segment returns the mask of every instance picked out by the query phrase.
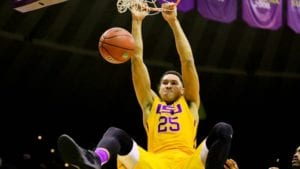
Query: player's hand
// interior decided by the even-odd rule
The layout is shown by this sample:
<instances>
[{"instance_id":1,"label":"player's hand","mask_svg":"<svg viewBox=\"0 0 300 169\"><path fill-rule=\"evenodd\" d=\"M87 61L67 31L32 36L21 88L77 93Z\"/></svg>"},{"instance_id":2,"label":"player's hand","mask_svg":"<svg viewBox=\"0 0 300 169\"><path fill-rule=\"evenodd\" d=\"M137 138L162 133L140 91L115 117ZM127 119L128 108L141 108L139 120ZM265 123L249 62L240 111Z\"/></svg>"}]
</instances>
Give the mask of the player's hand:
<instances>
[{"instance_id":1,"label":"player's hand","mask_svg":"<svg viewBox=\"0 0 300 169\"><path fill-rule=\"evenodd\" d=\"M161 7L162 7L162 15L165 20L169 22L169 21L176 20L177 16L177 8L176 3L170 2L166 2L168 3L163 3Z\"/></svg>"},{"instance_id":2,"label":"player's hand","mask_svg":"<svg viewBox=\"0 0 300 169\"><path fill-rule=\"evenodd\" d=\"M231 159L227 159L224 165L224 169L239 169L239 168L235 160Z\"/></svg>"},{"instance_id":3,"label":"player's hand","mask_svg":"<svg viewBox=\"0 0 300 169\"><path fill-rule=\"evenodd\" d=\"M143 20L149 13L149 7L147 3L135 3L131 8L132 18L136 20Z\"/></svg>"}]
</instances>

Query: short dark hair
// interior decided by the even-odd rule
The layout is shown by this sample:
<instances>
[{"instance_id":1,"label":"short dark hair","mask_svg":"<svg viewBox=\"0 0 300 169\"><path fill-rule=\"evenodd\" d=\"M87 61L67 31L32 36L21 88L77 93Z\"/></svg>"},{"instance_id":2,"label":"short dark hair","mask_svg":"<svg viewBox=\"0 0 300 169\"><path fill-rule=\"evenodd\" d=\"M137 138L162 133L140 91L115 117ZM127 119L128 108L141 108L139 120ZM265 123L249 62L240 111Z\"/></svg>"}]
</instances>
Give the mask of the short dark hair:
<instances>
[{"instance_id":1,"label":"short dark hair","mask_svg":"<svg viewBox=\"0 0 300 169\"><path fill-rule=\"evenodd\" d=\"M171 70L167 70L169 71L164 72L162 76L161 77L161 81L162 79L165 75L172 74L177 76L180 80L183 86L183 83L184 85L181 73L177 72L179 71Z\"/></svg>"}]
</instances>

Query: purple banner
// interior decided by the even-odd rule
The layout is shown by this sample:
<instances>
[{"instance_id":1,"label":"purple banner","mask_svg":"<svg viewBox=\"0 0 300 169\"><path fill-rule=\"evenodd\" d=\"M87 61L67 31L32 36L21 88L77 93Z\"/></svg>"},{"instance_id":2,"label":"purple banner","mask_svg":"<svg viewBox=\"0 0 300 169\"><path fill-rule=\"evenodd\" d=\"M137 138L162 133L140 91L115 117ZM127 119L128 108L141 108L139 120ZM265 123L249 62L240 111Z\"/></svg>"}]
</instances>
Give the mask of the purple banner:
<instances>
[{"instance_id":1,"label":"purple banner","mask_svg":"<svg viewBox=\"0 0 300 169\"><path fill-rule=\"evenodd\" d=\"M282 24L282 0L243 0L242 7L243 19L249 26L267 29L276 30L280 28Z\"/></svg>"},{"instance_id":2,"label":"purple banner","mask_svg":"<svg viewBox=\"0 0 300 169\"><path fill-rule=\"evenodd\" d=\"M287 5L288 11L287 9L287 14L288 20L287 18L288 25L294 32L299 33L300 33L300 0L287 0Z\"/></svg>"},{"instance_id":3,"label":"purple banner","mask_svg":"<svg viewBox=\"0 0 300 169\"><path fill-rule=\"evenodd\" d=\"M185 12L187 12L194 9L195 7L195 0L181 0L177 6L178 11ZM176 0L159 0L157 1L161 4L167 2L176 2Z\"/></svg>"},{"instance_id":4,"label":"purple banner","mask_svg":"<svg viewBox=\"0 0 300 169\"><path fill-rule=\"evenodd\" d=\"M205 18L221 22L225 23L229 23L235 20L236 19L237 11L237 0L197 0L197 9L200 14L201 15Z\"/></svg>"},{"instance_id":5,"label":"purple banner","mask_svg":"<svg viewBox=\"0 0 300 169\"><path fill-rule=\"evenodd\" d=\"M12 0L13 2L13 6L14 8L22 6L27 5L34 2L39 1L37 0Z\"/></svg>"}]
</instances>

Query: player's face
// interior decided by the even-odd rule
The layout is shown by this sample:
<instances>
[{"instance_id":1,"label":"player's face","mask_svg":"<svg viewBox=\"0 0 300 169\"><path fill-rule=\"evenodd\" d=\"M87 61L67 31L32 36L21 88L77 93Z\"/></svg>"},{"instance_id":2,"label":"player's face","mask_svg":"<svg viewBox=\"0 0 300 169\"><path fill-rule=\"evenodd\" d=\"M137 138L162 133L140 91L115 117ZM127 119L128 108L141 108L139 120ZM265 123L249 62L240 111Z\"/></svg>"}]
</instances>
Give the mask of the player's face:
<instances>
[{"instance_id":1,"label":"player's face","mask_svg":"<svg viewBox=\"0 0 300 169\"><path fill-rule=\"evenodd\" d=\"M293 156L292 163L292 167L295 169L300 169L300 145L296 150L295 154Z\"/></svg>"},{"instance_id":2,"label":"player's face","mask_svg":"<svg viewBox=\"0 0 300 169\"><path fill-rule=\"evenodd\" d=\"M182 95L184 90L183 91L183 86L178 76L177 76L173 74L167 74L162 77L160 84L159 92L160 96L165 102L170 103L175 101Z\"/></svg>"}]
</instances>

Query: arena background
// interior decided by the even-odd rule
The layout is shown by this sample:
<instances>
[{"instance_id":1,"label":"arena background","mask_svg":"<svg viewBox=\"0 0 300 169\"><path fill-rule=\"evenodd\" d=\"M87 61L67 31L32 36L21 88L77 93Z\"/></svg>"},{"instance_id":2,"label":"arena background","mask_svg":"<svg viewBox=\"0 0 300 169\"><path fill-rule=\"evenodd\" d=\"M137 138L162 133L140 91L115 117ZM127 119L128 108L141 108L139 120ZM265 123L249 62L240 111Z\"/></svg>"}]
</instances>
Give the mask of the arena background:
<instances>
[{"instance_id":1,"label":"arena background","mask_svg":"<svg viewBox=\"0 0 300 169\"><path fill-rule=\"evenodd\" d=\"M58 152L51 153L49 149L56 148L56 139L61 134L66 133L78 140L79 144L87 148L93 148L109 125L124 128L141 145L146 147L146 139L141 119L141 113L132 86L129 62L121 65L114 65L106 62L99 55L97 50L98 38L106 29L117 26L131 29L130 13L118 14L114 0L74 0L27 13L19 13L13 9L10 0L0 0L0 7L0 109L1 115L0 138L0 153L2 168L64 168ZM206 115L200 122L198 140L202 140L208 133L210 128L217 122L222 121L231 123L235 131L230 156L238 162L241 169L266 168L276 163L276 159L280 159L279 164L282 169L289 168L294 149L299 145L299 120L300 68L300 34L295 33L285 25L277 31L266 30L249 27L239 16L233 23L226 24L204 19L196 10L185 13L179 13L179 18L191 44L200 78L202 102ZM143 25L145 60L150 72L154 90L162 72L169 69L179 69L179 62L171 32L160 15L146 17ZM104 168L114 168L114 163L111 163ZM39 135L43 136L41 140L36 139Z\"/></svg>"}]
</instances>

